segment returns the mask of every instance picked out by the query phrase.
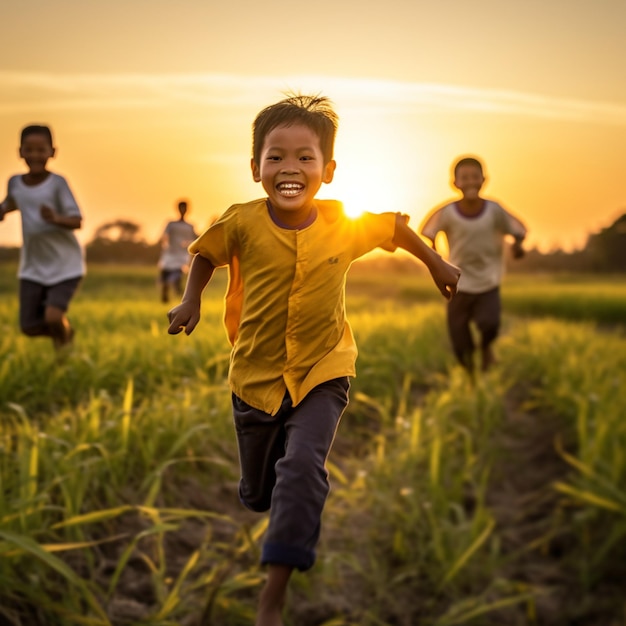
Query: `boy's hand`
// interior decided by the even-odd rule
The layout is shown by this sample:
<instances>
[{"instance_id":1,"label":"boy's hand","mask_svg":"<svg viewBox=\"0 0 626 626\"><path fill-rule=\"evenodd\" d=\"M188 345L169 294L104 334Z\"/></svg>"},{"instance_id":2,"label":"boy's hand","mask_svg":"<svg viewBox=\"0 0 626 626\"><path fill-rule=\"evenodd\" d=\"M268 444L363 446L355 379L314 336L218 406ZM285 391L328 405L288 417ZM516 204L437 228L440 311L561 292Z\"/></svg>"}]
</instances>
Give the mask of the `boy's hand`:
<instances>
[{"instance_id":1,"label":"boy's hand","mask_svg":"<svg viewBox=\"0 0 626 626\"><path fill-rule=\"evenodd\" d=\"M197 325L200 319L200 308L199 304L193 304L187 301L183 301L177 306L171 309L167 314L170 324L168 331L169 334L178 334L184 330L186 335L190 335Z\"/></svg>"},{"instance_id":2,"label":"boy's hand","mask_svg":"<svg viewBox=\"0 0 626 626\"><path fill-rule=\"evenodd\" d=\"M168 317L170 324L168 331L169 334L177 334L184 330L187 335L191 334L200 320L201 300L203 290L210 280L215 268L209 260L196 253L192 260L185 290L181 303L168 312Z\"/></svg>"},{"instance_id":3,"label":"boy's hand","mask_svg":"<svg viewBox=\"0 0 626 626\"><path fill-rule=\"evenodd\" d=\"M41 205L40 210L40 214L42 218L45 221L52 224L55 224L57 220L57 215L55 211L50 207L46 205Z\"/></svg>"},{"instance_id":4,"label":"boy's hand","mask_svg":"<svg viewBox=\"0 0 626 626\"><path fill-rule=\"evenodd\" d=\"M406 250L422 261L428 268L439 290L446 299L451 299L456 292L457 284L461 273L460 269L444 260L434 249L429 247L417 234L408 227L406 215L396 214L396 225L393 240L394 244Z\"/></svg>"},{"instance_id":5,"label":"boy's hand","mask_svg":"<svg viewBox=\"0 0 626 626\"><path fill-rule=\"evenodd\" d=\"M525 253L525 252L522 246L522 241L516 239L512 246L511 246L513 258L516 259L520 259L524 257Z\"/></svg>"},{"instance_id":6,"label":"boy's hand","mask_svg":"<svg viewBox=\"0 0 626 626\"><path fill-rule=\"evenodd\" d=\"M445 298L449 300L456 294L458 282L462 271L454 265L449 263L443 259L439 257L438 262L434 263L430 270L432 276L439 290Z\"/></svg>"},{"instance_id":7,"label":"boy's hand","mask_svg":"<svg viewBox=\"0 0 626 626\"><path fill-rule=\"evenodd\" d=\"M50 224L53 224L62 228L73 229L77 229L81 227L82 219L80 216L71 216L63 215L57 212L52 208L46 205L40 205L40 214L43 220Z\"/></svg>"}]
</instances>

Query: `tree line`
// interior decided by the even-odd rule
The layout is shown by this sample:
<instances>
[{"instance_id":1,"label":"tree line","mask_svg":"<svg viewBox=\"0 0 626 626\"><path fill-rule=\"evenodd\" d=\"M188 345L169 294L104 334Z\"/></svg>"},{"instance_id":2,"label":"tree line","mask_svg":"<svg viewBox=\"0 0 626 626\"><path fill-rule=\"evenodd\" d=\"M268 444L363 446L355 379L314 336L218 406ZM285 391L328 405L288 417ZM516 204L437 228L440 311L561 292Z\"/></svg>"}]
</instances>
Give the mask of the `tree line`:
<instances>
[{"instance_id":1,"label":"tree line","mask_svg":"<svg viewBox=\"0 0 626 626\"><path fill-rule=\"evenodd\" d=\"M544 254L536 249L527 250L525 257L510 264L510 271L525 272L557 272L622 273L626 272L626 212L612 224L596 233L589 235L585 247L568 253L559 249ZM161 247L159 242L148 243L143 236L141 226L135 222L124 220L117 220L103 224L96 230L92 239L85 245L87 263L112 263L146 265L157 265ZM19 247L0 247L0 262L17 262L19 255Z\"/></svg>"},{"instance_id":2,"label":"tree line","mask_svg":"<svg viewBox=\"0 0 626 626\"><path fill-rule=\"evenodd\" d=\"M528 250L525 257L510 264L510 271L528 272L539 271L556 272L561 271L599 273L626 273L626 212L609 226L588 236L586 244L582 249L569 252L565 252L559 249L548 253L542 253L535 249Z\"/></svg>"}]
</instances>

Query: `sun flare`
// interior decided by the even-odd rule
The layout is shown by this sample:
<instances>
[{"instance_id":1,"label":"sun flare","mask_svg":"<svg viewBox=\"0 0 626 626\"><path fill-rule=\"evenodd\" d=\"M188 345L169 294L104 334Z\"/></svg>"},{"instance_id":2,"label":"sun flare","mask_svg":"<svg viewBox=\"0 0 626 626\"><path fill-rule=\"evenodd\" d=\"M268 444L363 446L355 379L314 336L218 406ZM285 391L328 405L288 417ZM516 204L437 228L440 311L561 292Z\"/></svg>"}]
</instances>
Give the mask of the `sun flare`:
<instances>
[{"instance_id":1,"label":"sun flare","mask_svg":"<svg viewBox=\"0 0 626 626\"><path fill-rule=\"evenodd\" d=\"M376 178L368 173L358 169L347 168L338 170L327 195L341 201L346 215L353 218L360 216L363 212L379 213L392 209L388 208L397 205L397 199L385 189L376 186Z\"/></svg>"},{"instance_id":2,"label":"sun flare","mask_svg":"<svg viewBox=\"0 0 626 626\"><path fill-rule=\"evenodd\" d=\"M365 212L380 213L387 211L409 213L415 206L415 201L410 198L412 188L396 178L393 172L389 171L386 165L381 165L377 169L373 166L365 167L358 165L359 161L356 157L352 162L358 163L354 166L338 167L333 181L327 189L323 191L325 197L333 198L343 203L345 215L353 218L358 217Z\"/></svg>"},{"instance_id":3,"label":"sun flare","mask_svg":"<svg viewBox=\"0 0 626 626\"><path fill-rule=\"evenodd\" d=\"M345 212L350 217L357 217L363 213L401 212L414 215L416 210L424 211L425 204L420 196L423 191L423 186L413 184L420 166L412 144L389 121L379 120L375 125L369 117L355 121L347 120L337 138L336 155L337 165L332 182L327 189L322 191L326 197L331 197L343 203Z\"/></svg>"}]
</instances>

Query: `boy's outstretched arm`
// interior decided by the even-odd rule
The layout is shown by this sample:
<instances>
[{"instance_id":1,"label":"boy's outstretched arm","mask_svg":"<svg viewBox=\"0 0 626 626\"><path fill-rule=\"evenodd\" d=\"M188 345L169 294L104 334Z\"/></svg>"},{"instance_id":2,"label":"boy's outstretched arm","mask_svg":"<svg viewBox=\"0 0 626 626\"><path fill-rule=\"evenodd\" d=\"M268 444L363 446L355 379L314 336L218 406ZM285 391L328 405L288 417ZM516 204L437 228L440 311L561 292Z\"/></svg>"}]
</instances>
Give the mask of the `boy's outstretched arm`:
<instances>
[{"instance_id":1,"label":"boy's outstretched arm","mask_svg":"<svg viewBox=\"0 0 626 626\"><path fill-rule=\"evenodd\" d=\"M444 260L434 249L430 247L407 225L405 216L397 215L393 243L399 247L405 249L424 263L429 270L433 279L439 290L446 299L450 299L456 292L457 284L461 273L460 269Z\"/></svg>"},{"instance_id":2,"label":"boy's outstretched arm","mask_svg":"<svg viewBox=\"0 0 626 626\"><path fill-rule=\"evenodd\" d=\"M5 214L14 211L18 208L11 196L7 196L7 197L0 205L0 222L4 219Z\"/></svg>"},{"instance_id":3,"label":"boy's outstretched arm","mask_svg":"<svg viewBox=\"0 0 626 626\"><path fill-rule=\"evenodd\" d=\"M197 254L193 257L184 293L180 304L169 311L168 316L170 323L168 330L168 334L179 334L183 329L188 336L197 325L200 319L201 297L204 289L212 277L215 267L209 260Z\"/></svg>"}]
</instances>

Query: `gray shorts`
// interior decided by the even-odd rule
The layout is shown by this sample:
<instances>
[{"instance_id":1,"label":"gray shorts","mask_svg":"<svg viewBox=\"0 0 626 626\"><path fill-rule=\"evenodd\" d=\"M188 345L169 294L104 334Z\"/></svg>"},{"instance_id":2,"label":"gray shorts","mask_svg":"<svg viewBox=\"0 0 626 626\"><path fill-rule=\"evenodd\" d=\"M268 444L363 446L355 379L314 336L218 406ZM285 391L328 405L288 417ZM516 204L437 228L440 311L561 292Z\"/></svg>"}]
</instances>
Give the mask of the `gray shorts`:
<instances>
[{"instance_id":1,"label":"gray shorts","mask_svg":"<svg viewBox=\"0 0 626 626\"><path fill-rule=\"evenodd\" d=\"M53 285L45 285L26 279L20 279L19 284L20 316L20 325L21 329L37 328L43 324L45 319L45 307L52 306L65 311L69 309L69 304L81 281L83 276L74 278L62 281Z\"/></svg>"}]
</instances>

